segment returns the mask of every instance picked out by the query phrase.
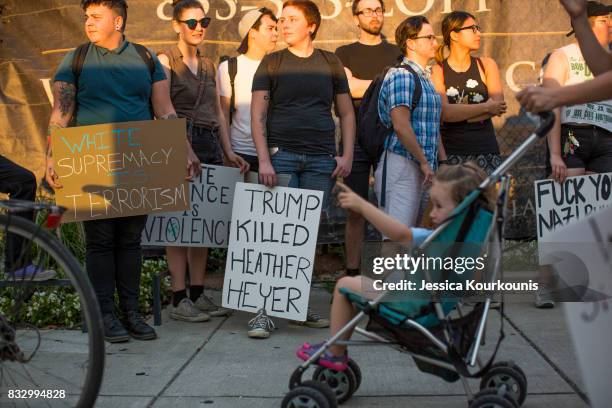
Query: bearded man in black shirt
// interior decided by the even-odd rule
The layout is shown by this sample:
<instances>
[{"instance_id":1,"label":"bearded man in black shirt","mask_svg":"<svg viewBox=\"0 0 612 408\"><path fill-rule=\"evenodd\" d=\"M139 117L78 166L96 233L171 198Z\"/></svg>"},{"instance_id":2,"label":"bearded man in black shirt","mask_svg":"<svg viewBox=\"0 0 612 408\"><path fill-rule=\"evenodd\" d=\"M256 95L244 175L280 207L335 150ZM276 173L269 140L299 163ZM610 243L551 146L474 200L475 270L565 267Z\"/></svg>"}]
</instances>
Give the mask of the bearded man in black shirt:
<instances>
[{"instance_id":1,"label":"bearded man in black shirt","mask_svg":"<svg viewBox=\"0 0 612 408\"><path fill-rule=\"evenodd\" d=\"M353 19L359 30L359 38L357 42L340 47L336 50L336 54L343 63L349 84L351 96L357 113L360 101L372 80L388 66L394 65L402 54L398 47L387 42L381 34L384 20L385 7L381 0L354 0L352 6ZM346 256L346 275L359 275L361 248L364 236L365 221L362 216L348 209L345 234ZM352 172L345 180L346 184L363 198L368 199L369 181L372 164L357 142L354 149Z\"/></svg>"}]
</instances>

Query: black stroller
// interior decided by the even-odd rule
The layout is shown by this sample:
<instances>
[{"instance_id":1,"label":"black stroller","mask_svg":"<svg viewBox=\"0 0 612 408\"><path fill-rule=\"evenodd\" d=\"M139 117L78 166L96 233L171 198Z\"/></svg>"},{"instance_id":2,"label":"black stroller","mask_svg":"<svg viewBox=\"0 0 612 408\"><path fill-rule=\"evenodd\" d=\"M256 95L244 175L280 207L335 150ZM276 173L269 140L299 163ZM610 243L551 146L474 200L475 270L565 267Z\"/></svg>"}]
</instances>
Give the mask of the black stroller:
<instances>
[{"instance_id":1,"label":"black stroller","mask_svg":"<svg viewBox=\"0 0 612 408\"><path fill-rule=\"evenodd\" d=\"M429 298L417 302L418 313L410 313L405 310L415 310L414 300L404 309L401 304L386 301L388 293L381 294L374 300L367 300L359 294L342 289L342 293L355 305L359 312L350 322L324 344L313 356L298 367L291 375L288 392L282 402L282 408L333 408L349 399L359 387L362 379L361 370L355 361L350 359L346 371L338 371L315 365L318 359L332 344L357 345L365 342L339 340L350 329L376 343L391 345L412 356L420 370L437 376L449 382L461 380L465 390L470 408L498 407L503 408L519 408L527 396L527 379L521 368L512 361L493 362L503 338L503 301L500 309L501 317L500 333L492 355L487 363L483 364L478 357L483 340L492 297L487 295L473 306L464 307L459 299L448 300L438 291L431 292ZM443 223L415 251L432 257L441 251L457 256L472 256L495 250L499 252L486 279L491 282L501 277L501 247L510 176L506 174L522 155L550 130L554 121L554 113L542 114L542 123L476 190L469 194ZM485 189L499 182L495 211L491 213L478 205L478 199ZM454 278L448 274L422 271L428 282L441 282ZM480 391L474 394L470 388L467 378L480 378ZM303 373L312 365L316 366L312 380L302 381ZM356 326L366 317L370 318L365 329ZM454 243L470 244L458 246Z\"/></svg>"}]
</instances>

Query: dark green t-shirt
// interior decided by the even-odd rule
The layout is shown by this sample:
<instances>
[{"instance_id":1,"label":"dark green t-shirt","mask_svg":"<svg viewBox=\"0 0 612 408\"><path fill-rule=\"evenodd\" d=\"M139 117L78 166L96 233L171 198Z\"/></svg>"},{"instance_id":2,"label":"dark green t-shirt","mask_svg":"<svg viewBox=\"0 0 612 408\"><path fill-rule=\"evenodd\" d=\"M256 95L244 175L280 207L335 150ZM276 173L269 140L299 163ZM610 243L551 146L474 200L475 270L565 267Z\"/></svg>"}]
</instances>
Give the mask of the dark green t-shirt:
<instances>
[{"instance_id":1,"label":"dark green t-shirt","mask_svg":"<svg viewBox=\"0 0 612 408\"><path fill-rule=\"evenodd\" d=\"M116 50L109 50L92 44L85 58L78 85L76 122L77 126L144 120L151 120L150 101L153 83L166 79L163 69L155 54L151 52L155 65L155 69L152 76L148 67L131 43L124 41ZM70 51L63 59L54 77L54 81L61 81L74 84L75 80L72 70L72 63L74 56L74 51Z\"/></svg>"}]
</instances>

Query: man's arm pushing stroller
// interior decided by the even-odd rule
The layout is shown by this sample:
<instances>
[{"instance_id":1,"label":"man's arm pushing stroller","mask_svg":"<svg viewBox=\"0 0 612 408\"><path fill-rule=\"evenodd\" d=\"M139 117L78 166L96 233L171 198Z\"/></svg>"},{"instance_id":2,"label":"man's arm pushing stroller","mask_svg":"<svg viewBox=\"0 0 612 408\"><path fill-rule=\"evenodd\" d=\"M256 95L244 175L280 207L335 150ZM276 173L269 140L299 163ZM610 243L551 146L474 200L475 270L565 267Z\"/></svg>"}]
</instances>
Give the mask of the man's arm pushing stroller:
<instances>
[{"instance_id":1,"label":"man's arm pushing stroller","mask_svg":"<svg viewBox=\"0 0 612 408\"><path fill-rule=\"evenodd\" d=\"M458 297L449 297L438 291L432 292L428 299L410 299L410 306L388 300L389 292L384 292L371 301L343 288L342 292L360 312L292 373L289 385L291 391L284 398L282 407L308 407L331 408L349 399L361 384L361 371L355 361L349 359L346 371L337 371L318 366L311 380L302 381L303 374L312 365L333 345L384 344L391 345L411 355L420 370L440 377L450 382L461 380L471 408L489 407L514 408L521 406L527 394L527 382L525 374L514 362L493 362L503 338L503 302L500 310L501 316L500 335L490 360L485 365L477 358L484 335L491 299L489 294L466 313L463 309ZM539 139L547 134L554 122L554 114L548 112L541 115L542 123L477 189L469 194L452 213L416 250L426 256L436 256L442 252L453 257L482 255L487 249L500 251L493 262L487 281L492 282L501 276L501 248L510 177L507 173L512 167ZM498 183L499 187L494 212L480 207L478 198L487 188ZM460 277L464 281L468 275L425 270L421 271L427 282L442 282ZM367 338L367 341L341 340L351 329ZM480 391L474 395L470 388L467 378L481 378ZM367 316L369 321L365 329L356 326ZM416 309L419 313L410 313Z\"/></svg>"}]
</instances>

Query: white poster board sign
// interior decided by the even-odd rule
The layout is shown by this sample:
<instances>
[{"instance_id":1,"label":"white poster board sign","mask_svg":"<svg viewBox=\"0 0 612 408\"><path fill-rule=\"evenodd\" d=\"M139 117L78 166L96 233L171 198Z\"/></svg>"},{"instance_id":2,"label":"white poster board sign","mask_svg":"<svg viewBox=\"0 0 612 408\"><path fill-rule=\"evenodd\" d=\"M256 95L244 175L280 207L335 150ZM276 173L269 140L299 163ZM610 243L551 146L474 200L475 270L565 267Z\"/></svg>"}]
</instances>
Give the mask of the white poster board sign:
<instances>
[{"instance_id":1,"label":"white poster board sign","mask_svg":"<svg viewBox=\"0 0 612 408\"><path fill-rule=\"evenodd\" d=\"M231 219L235 185L245 179L238 168L209 165L203 165L202 173L189 183L191 206L188 211L161 213L149 215L142 237L142 244L153 246L217 247L227 247Z\"/></svg>"},{"instance_id":2,"label":"white poster board sign","mask_svg":"<svg viewBox=\"0 0 612 408\"><path fill-rule=\"evenodd\" d=\"M544 265L551 262L544 258L541 248L543 243L550 242L550 234L558 228L582 219L612 204L612 172L567 178L562 185L552 180L539 180L535 182L536 219L540 264Z\"/></svg>"},{"instance_id":3,"label":"white poster board sign","mask_svg":"<svg viewBox=\"0 0 612 408\"><path fill-rule=\"evenodd\" d=\"M552 264L555 274L563 281L581 281L579 285L572 286L573 292L583 298L592 300L586 302L569 302L563 303L568 325L589 399L593 408L609 407L612 399L612 388L609 383L612 376L612 354L610 350L610 340L612 336L612 239L612 208L608 208L580 221L559 229L550 235L548 241L543 248L549 258L556 259Z\"/></svg>"},{"instance_id":4,"label":"white poster board sign","mask_svg":"<svg viewBox=\"0 0 612 408\"><path fill-rule=\"evenodd\" d=\"M268 315L289 319L304 321L306 318L323 197L323 192L283 187L268 188L257 184L237 183L234 195L234 201L223 291L222 303L223 307L256 313L261 308L265 309Z\"/></svg>"}]
</instances>

